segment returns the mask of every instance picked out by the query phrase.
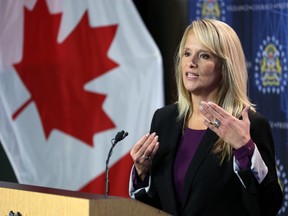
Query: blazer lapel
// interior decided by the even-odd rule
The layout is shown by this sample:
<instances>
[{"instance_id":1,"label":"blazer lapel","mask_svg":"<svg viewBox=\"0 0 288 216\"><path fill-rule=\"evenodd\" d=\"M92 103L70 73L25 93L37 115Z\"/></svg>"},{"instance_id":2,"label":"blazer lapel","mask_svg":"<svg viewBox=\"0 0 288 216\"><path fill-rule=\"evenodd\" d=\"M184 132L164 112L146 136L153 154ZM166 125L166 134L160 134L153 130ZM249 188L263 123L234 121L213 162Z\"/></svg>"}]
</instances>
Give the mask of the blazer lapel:
<instances>
[{"instance_id":1,"label":"blazer lapel","mask_svg":"<svg viewBox=\"0 0 288 216\"><path fill-rule=\"evenodd\" d=\"M215 142L217 141L218 137L212 130L208 129L207 129L206 133L205 133L191 162L188 168L186 175L185 183L184 188L184 200L183 202L184 206L187 199L189 195L189 191L191 190L192 183L194 179L197 174L197 172L203 162L211 151L213 147Z\"/></svg>"},{"instance_id":2,"label":"blazer lapel","mask_svg":"<svg viewBox=\"0 0 288 216\"><path fill-rule=\"evenodd\" d=\"M174 126L161 142L166 143L164 153L165 162L162 163L165 163L166 168L160 176L159 174L159 178L157 182L158 186L163 190L165 190L166 197L165 198L166 202L162 203L165 207L166 209L170 209L171 212L178 212L176 197L176 194L174 186L173 177L173 167L175 156L182 134L183 121L180 121ZM161 144L160 147L161 149Z\"/></svg>"}]
</instances>

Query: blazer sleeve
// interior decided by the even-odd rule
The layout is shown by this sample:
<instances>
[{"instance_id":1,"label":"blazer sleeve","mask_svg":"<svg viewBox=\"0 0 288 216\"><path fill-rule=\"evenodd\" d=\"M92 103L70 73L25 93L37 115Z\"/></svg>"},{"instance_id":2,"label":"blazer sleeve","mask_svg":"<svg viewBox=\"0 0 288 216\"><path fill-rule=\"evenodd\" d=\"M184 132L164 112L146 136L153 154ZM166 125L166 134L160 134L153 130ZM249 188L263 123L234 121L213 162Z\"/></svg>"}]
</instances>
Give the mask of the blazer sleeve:
<instances>
[{"instance_id":1,"label":"blazer sleeve","mask_svg":"<svg viewBox=\"0 0 288 216\"><path fill-rule=\"evenodd\" d=\"M258 149L264 162L268 168L268 172L263 181L259 184L253 173L251 169L241 170L238 173L245 185L242 190L243 194L243 200L244 204L249 211L251 215L255 216L258 215L277 215L283 201L283 194L279 185L278 180L275 163L275 157L274 144L271 127L268 121L264 117L257 113L250 113L249 116L251 125L250 130L250 134L252 139L257 146Z\"/></svg>"}]
</instances>

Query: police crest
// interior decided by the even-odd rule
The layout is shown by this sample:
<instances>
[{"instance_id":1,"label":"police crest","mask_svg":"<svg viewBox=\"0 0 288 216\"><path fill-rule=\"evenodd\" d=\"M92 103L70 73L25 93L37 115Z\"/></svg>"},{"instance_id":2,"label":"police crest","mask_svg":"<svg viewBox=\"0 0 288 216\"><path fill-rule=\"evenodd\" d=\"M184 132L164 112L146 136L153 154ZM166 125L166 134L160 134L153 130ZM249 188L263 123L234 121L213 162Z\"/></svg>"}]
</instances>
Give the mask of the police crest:
<instances>
[{"instance_id":1,"label":"police crest","mask_svg":"<svg viewBox=\"0 0 288 216\"><path fill-rule=\"evenodd\" d=\"M285 86L287 86L287 79L288 81L287 70L285 52L283 51L283 47L280 45L278 40L274 37L267 37L259 47L259 51L257 53L255 61L255 68L254 66L255 72L254 76L255 78L255 83L259 91L263 93L274 93L278 94L284 91Z\"/></svg>"},{"instance_id":2,"label":"police crest","mask_svg":"<svg viewBox=\"0 0 288 216\"><path fill-rule=\"evenodd\" d=\"M225 21L225 10L224 8L225 4L223 0L199 0L197 3L197 7L196 14L197 18L208 18L220 20Z\"/></svg>"}]
</instances>

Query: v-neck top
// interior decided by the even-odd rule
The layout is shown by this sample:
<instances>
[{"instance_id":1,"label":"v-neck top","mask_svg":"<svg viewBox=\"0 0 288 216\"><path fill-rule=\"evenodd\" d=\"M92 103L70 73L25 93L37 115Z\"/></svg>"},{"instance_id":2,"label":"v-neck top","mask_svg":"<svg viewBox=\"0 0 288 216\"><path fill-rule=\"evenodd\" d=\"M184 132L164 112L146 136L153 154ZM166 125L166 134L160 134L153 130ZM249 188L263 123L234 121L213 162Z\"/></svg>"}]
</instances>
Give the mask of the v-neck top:
<instances>
[{"instance_id":1,"label":"v-neck top","mask_svg":"<svg viewBox=\"0 0 288 216\"><path fill-rule=\"evenodd\" d=\"M184 133L181 139L179 146L174 163L173 172L174 177L174 181L177 197L180 203L182 203L184 192L184 188L185 176L188 168L191 162L200 142L206 130L197 130L188 128L184 128Z\"/></svg>"}]
</instances>

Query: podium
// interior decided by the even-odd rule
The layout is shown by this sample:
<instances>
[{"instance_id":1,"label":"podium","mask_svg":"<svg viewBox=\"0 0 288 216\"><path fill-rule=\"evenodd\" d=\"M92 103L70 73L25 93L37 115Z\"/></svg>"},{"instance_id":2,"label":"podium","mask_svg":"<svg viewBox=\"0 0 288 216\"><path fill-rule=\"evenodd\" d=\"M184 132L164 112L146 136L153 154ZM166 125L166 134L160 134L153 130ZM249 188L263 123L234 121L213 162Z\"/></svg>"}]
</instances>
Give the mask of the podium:
<instances>
[{"instance_id":1,"label":"podium","mask_svg":"<svg viewBox=\"0 0 288 216\"><path fill-rule=\"evenodd\" d=\"M15 215L19 212L21 216L79 216L123 216L157 216L168 216L169 214L133 199L109 196L107 198L103 195L91 194L82 192L48 188L28 185L4 182L0 182L0 215L3 216Z\"/></svg>"}]
</instances>

